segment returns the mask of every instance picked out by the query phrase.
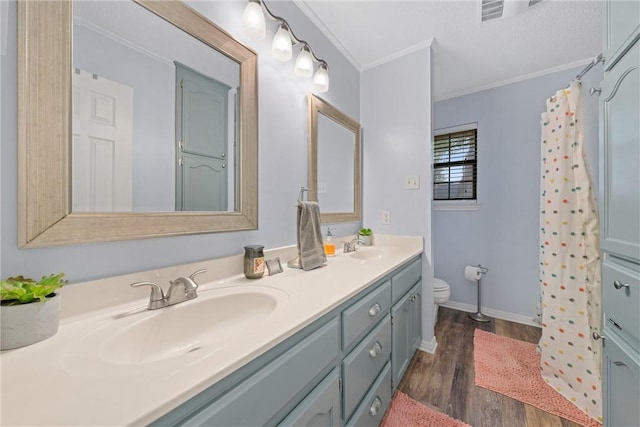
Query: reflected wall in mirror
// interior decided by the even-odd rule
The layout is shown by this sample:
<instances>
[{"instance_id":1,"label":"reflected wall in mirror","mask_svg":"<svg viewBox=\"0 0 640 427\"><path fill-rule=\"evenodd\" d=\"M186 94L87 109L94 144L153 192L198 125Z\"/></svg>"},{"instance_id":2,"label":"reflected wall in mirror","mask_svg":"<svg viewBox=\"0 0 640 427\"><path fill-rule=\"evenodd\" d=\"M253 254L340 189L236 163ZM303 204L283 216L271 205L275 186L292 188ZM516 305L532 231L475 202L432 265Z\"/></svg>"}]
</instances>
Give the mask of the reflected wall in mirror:
<instances>
[{"instance_id":1,"label":"reflected wall in mirror","mask_svg":"<svg viewBox=\"0 0 640 427\"><path fill-rule=\"evenodd\" d=\"M130 1L104 2L79 0L73 7L72 138L72 212L80 212L227 211L235 211L236 129L236 105L240 74L240 65L158 16Z\"/></svg>"},{"instance_id":2,"label":"reflected wall in mirror","mask_svg":"<svg viewBox=\"0 0 640 427\"><path fill-rule=\"evenodd\" d=\"M257 55L181 1L138 1L132 2L18 2L18 93L19 247L33 247L251 229L257 229ZM191 87L216 86L203 97L197 87L191 100L181 90L177 69L189 75ZM135 8L108 24L103 18L116 13L84 9L95 5L116 8ZM113 134L130 134L130 146L121 154L115 149ZM91 129L96 123L103 124L120 123L123 130ZM142 21L156 22L140 33L118 34L125 29L143 29ZM140 78L160 83L154 89L142 90ZM217 120L202 120L203 104L211 107L206 114L218 114ZM105 85L107 94L86 87L95 80ZM150 40L164 40L163 52L145 43ZM217 135L217 145L202 141L201 134ZM138 64L155 60L154 69L139 70ZM213 193L219 204L197 203ZM226 170L223 178L215 178L210 171L216 168ZM180 163L191 166L192 174L180 172ZM86 43L91 38L102 38L100 47ZM195 122L197 127L175 126L186 121ZM76 146L81 138L94 143ZM116 57L106 44L122 52ZM84 89L77 90L72 83L77 81ZM216 192L211 190L211 181L217 182ZM158 63L164 65L166 72L160 71ZM80 120L81 110L88 118ZM124 100L116 104L116 96Z\"/></svg>"},{"instance_id":3,"label":"reflected wall in mirror","mask_svg":"<svg viewBox=\"0 0 640 427\"><path fill-rule=\"evenodd\" d=\"M334 222L361 221L360 124L335 107L315 95L308 94L309 155L309 169L308 185L310 190L309 200L319 201L322 222Z\"/></svg>"}]
</instances>

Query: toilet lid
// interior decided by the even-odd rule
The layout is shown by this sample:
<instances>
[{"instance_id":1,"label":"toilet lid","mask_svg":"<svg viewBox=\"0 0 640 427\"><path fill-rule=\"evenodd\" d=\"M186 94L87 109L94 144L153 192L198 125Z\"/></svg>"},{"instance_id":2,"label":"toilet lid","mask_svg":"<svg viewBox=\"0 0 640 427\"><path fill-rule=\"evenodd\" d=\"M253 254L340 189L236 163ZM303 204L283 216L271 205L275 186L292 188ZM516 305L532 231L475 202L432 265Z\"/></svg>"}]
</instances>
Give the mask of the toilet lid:
<instances>
[{"instance_id":1,"label":"toilet lid","mask_svg":"<svg viewBox=\"0 0 640 427\"><path fill-rule=\"evenodd\" d=\"M448 283L438 278L434 278L434 290L441 290L448 289L449 287Z\"/></svg>"}]
</instances>

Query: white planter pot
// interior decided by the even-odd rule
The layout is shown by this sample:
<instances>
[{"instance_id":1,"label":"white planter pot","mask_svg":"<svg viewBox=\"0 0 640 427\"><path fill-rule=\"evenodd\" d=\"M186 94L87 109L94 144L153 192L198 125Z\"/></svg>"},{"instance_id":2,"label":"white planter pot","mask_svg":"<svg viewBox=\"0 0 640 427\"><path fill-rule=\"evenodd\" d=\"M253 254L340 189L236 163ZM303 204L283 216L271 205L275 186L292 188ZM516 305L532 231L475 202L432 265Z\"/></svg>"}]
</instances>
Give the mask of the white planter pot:
<instances>
[{"instance_id":1,"label":"white planter pot","mask_svg":"<svg viewBox=\"0 0 640 427\"><path fill-rule=\"evenodd\" d=\"M358 238L360 239L364 242L363 245L366 246L373 246L374 244L374 236L372 235L367 236L359 235Z\"/></svg>"},{"instance_id":2,"label":"white planter pot","mask_svg":"<svg viewBox=\"0 0 640 427\"><path fill-rule=\"evenodd\" d=\"M26 346L46 339L56 334L58 330L60 317L61 297L60 293L48 298L43 302L37 302L8 306L0 306L0 350L7 350Z\"/></svg>"}]
</instances>

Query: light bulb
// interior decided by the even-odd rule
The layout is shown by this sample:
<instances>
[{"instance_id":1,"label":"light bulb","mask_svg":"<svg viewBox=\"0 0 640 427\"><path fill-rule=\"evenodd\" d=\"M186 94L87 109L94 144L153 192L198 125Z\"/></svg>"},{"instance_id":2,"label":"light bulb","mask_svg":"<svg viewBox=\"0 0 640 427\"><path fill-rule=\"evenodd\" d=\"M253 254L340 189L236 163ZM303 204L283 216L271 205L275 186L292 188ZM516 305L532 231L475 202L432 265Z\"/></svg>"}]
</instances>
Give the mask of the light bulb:
<instances>
[{"instance_id":1,"label":"light bulb","mask_svg":"<svg viewBox=\"0 0 640 427\"><path fill-rule=\"evenodd\" d=\"M309 50L308 46L305 45L301 50L298 55L295 64L294 73L297 77L306 79L311 77L313 74L313 60Z\"/></svg>"},{"instance_id":2,"label":"light bulb","mask_svg":"<svg viewBox=\"0 0 640 427\"><path fill-rule=\"evenodd\" d=\"M281 24L279 28L274 37L272 44L272 54L275 59L282 61L287 61L291 59L292 55L292 45L290 35L287 29L285 24Z\"/></svg>"},{"instance_id":3,"label":"light bulb","mask_svg":"<svg viewBox=\"0 0 640 427\"><path fill-rule=\"evenodd\" d=\"M319 93L323 93L328 91L329 87L329 77L327 68L326 64L322 63L316 72L313 78L313 82L314 90Z\"/></svg>"},{"instance_id":4,"label":"light bulb","mask_svg":"<svg viewBox=\"0 0 640 427\"><path fill-rule=\"evenodd\" d=\"M265 38L266 30L265 18L260 3L255 1L250 1L246 7L242 19L243 29L246 35L251 38L257 40L261 40Z\"/></svg>"}]
</instances>

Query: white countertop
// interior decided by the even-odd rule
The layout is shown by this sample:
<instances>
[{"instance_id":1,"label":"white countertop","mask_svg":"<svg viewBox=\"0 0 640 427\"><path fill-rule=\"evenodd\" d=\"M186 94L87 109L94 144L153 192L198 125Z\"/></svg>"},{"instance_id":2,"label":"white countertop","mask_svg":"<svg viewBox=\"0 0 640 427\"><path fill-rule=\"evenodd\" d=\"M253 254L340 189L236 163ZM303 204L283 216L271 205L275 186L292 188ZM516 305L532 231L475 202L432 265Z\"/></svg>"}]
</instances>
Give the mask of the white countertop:
<instances>
[{"instance_id":1,"label":"white countertop","mask_svg":"<svg viewBox=\"0 0 640 427\"><path fill-rule=\"evenodd\" d=\"M25 425L67 426L76 425L134 425L149 424L283 341L375 282L390 271L423 252L423 237L377 235L375 250L383 251L383 256L368 260L359 260L345 253L330 258L326 266L310 271L285 268L283 273L256 280L245 279L242 273L242 256L238 256L66 286L62 294L62 319L58 333L51 338L30 346L0 353L1 374L0 424L4 426ZM235 335L211 351L204 344L201 349L175 357L135 364L107 361L101 356L108 348L101 348L100 330L111 330L121 322L142 319L158 311L146 311L149 289L130 289L129 283L142 280L157 281L166 291L168 279L186 275L200 268L208 268L210 272L198 277L200 298L240 286L251 286L278 296L280 302L272 313L249 328L239 337ZM264 251L267 259L280 255L284 267L294 248ZM174 306L188 313L188 305L197 299ZM202 315L198 322L208 321Z\"/></svg>"}]
</instances>

